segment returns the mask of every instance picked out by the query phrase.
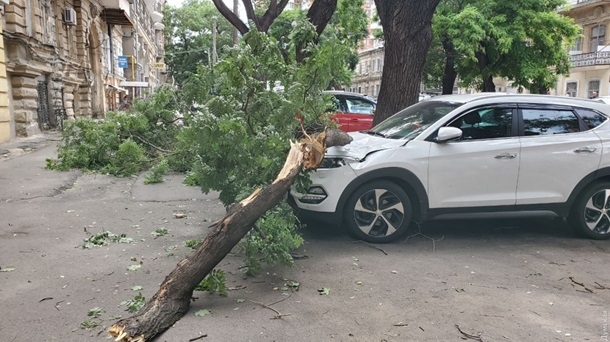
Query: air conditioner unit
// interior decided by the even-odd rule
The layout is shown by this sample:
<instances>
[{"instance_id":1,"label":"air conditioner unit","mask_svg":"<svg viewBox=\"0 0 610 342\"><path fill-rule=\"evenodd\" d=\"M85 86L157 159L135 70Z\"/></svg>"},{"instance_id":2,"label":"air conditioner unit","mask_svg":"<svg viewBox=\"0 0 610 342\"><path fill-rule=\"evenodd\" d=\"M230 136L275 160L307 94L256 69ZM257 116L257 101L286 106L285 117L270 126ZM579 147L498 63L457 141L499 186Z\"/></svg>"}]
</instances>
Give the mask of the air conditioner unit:
<instances>
[{"instance_id":1,"label":"air conditioner unit","mask_svg":"<svg viewBox=\"0 0 610 342\"><path fill-rule=\"evenodd\" d=\"M63 20L66 25L75 25L77 24L76 11L73 9L75 8L65 8L63 12Z\"/></svg>"}]
</instances>

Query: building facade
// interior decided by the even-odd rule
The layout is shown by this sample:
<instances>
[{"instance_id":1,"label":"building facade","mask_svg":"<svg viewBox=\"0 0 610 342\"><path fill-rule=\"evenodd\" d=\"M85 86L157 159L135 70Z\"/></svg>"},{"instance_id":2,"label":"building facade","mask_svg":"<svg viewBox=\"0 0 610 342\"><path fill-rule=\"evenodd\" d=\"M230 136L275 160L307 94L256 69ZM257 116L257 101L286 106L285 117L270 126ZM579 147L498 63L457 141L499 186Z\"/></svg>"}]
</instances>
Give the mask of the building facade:
<instances>
[{"instance_id":1,"label":"building facade","mask_svg":"<svg viewBox=\"0 0 610 342\"><path fill-rule=\"evenodd\" d=\"M61 126L62 120L77 117L102 118L105 112L117 109L125 96L131 98L143 96L161 83L160 71L154 67L162 67L163 46L161 18L163 1L151 0L11 0L4 7L2 38L5 52L8 101L10 138L17 136L30 136L43 130ZM0 93L2 80L0 76Z\"/></svg>"},{"instance_id":2,"label":"building facade","mask_svg":"<svg viewBox=\"0 0 610 342\"><path fill-rule=\"evenodd\" d=\"M360 51L359 54L359 62L356 67L355 74L352 78L352 84L348 88L349 91L377 98L380 88L381 83L384 59L384 46L374 48Z\"/></svg>"},{"instance_id":3,"label":"building facade","mask_svg":"<svg viewBox=\"0 0 610 342\"><path fill-rule=\"evenodd\" d=\"M608 39L610 22L610 1L604 0L573 0L561 13L574 19L574 22L582 27L582 36L570 49L571 67L569 76L560 76L555 91L556 95L568 95L574 97L591 98L595 93L599 96L610 96L610 43Z\"/></svg>"}]
</instances>

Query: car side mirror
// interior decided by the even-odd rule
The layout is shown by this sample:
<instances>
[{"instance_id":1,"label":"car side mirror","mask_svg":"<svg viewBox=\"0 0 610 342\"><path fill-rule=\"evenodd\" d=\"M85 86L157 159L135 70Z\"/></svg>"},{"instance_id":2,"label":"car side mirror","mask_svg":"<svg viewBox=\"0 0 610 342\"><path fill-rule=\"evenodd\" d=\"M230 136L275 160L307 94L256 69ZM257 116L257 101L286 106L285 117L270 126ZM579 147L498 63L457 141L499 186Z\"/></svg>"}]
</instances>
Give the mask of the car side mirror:
<instances>
[{"instance_id":1,"label":"car side mirror","mask_svg":"<svg viewBox=\"0 0 610 342\"><path fill-rule=\"evenodd\" d=\"M437 142L444 142L461 137L463 133L461 129L454 127L441 127L438 131L436 139Z\"/></svg>"}]
</instances>

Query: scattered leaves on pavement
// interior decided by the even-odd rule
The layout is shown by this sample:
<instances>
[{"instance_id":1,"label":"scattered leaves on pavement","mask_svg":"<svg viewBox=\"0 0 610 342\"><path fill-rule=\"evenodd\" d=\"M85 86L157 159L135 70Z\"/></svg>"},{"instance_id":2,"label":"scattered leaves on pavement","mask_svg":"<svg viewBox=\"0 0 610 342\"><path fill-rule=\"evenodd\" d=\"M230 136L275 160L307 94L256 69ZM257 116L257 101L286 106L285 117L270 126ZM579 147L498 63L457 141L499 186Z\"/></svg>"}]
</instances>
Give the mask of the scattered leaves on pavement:
<instances>
[{"instance_id":1,"label":"scattered leaves on pavement","mask_svg":"<svg viewBox=\"0 0 610 342\"><path fill-rule=\"evenodd\" d=\"M169 232L167 228L163 227L156 229L155 231L151 233L154 237L155 238L163 236L168 234Z\"/></svg>"},{"instance_id":2,"label":"scattered leaves on pavement","mask_svg":"<svg viewBox=\"0 0 610 342\"><path fill-rule=\"evenodd\" d=\"M203 309L201 310L197 310L199 311L195 312L195 316L199 317L203 317L211 314L211 311L207 309Z\"/></svg>"}]
</instances>

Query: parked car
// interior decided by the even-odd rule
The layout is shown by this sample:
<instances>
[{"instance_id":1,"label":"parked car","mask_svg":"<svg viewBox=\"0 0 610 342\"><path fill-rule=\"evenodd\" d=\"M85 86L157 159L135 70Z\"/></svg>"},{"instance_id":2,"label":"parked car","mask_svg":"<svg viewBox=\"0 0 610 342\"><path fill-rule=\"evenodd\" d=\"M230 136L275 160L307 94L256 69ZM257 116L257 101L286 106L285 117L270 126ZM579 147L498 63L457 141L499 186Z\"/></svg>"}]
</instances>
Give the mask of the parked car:
<instances>
[{"instance_id":1,"label":"parked car","mask_svg":"<svg viewBox=\"0 0 610 342\"><path fill-rule=\"evenodd\" d=\"M333 118L338 122L340 129L346 132L352 132L371 129L373 125L374 114L376 107L376 101L369 97L355 93L340 91L325 91L325 93L333 95L337 111Z\"/></svg>"},{"instance_id":2,"label":"parked car","mask_svg":"<svg viewBox=\"0 0 610 342\"><path fill-rule=\"evenodd\" d=\"M610 239L610 106L597 101L558 96L484 93L480 94L438 96L422 101L399 112L368 131L350 133L354 140L346 146L329 148L322 164L311 176L312 184L304 194L292 189L289 197L298 215L307 220L312 218L343 224L357 237L368 242L380 243L392 241L406 232L410 224L445 215L473 215L477 213L500 213L551 212L561 217L567 217L572 226L584 236L595 239Z\"/></svg>"}]
</instances>

